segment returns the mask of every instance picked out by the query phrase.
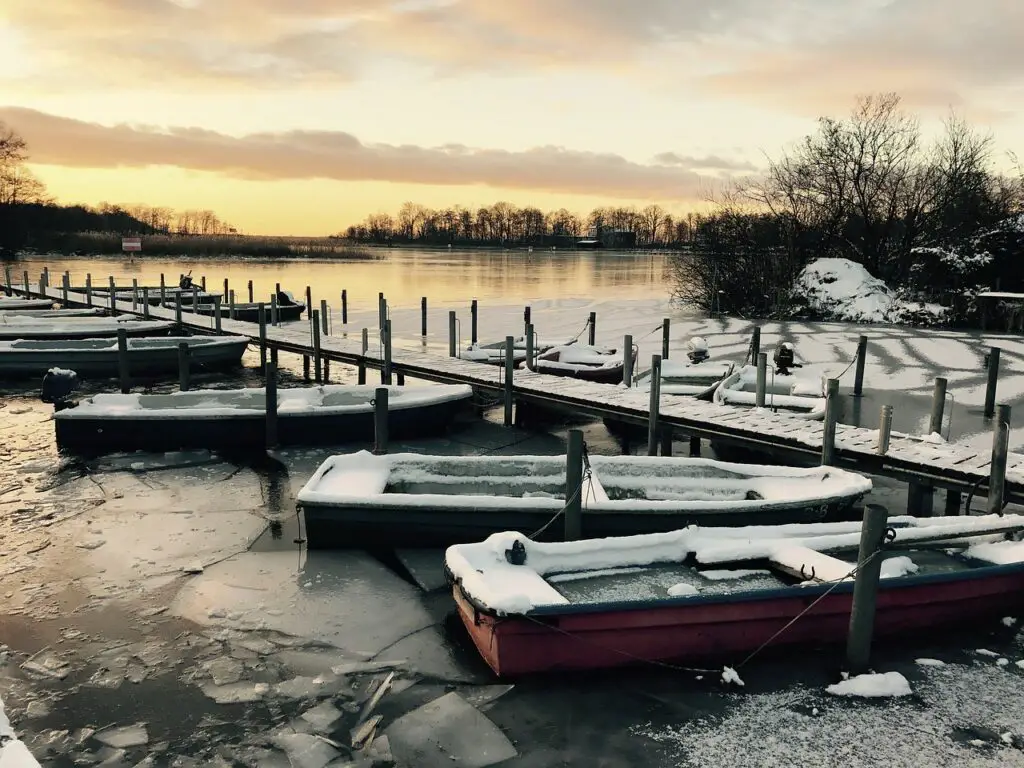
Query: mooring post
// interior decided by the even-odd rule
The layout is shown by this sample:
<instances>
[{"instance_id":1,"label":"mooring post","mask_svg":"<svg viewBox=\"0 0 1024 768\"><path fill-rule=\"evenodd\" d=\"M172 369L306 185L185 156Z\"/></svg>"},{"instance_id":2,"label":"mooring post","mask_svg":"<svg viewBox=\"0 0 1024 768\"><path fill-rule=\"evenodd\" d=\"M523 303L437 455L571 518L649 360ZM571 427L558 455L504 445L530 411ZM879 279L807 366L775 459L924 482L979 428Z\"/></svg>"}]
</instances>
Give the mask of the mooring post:
<instances>
[{"instance_id":1,"label":"mooring post","mask_svg":"<svg viewBox=\"0 0 1024 768\"><path fill-rule=\"evenodd\" d=\"M635 362L633 351L633 337L629 334L625 334L623 342L623 385L627 387L632 387Z\"/></svg>"},{"instance_id":2,"label":"mooring post","mask_svg":"<svg viewBox=\"0 0 1024 768\"><path fill-rule=\"evenodd\" d=\"M839 383L838 379L828 379L826 406L822 442L821 465L826 466L834 464L835 458L835 438L839 407L838 401Z\"/></svg>"},{"instance_id":3,"label":"mooring post","mask_svg":"<svg viewBox=\"0 0 1024 768\"><path fill-rule=\"evenodd\" d=\"M164 273L160 273L160 302L162 307L166 302L166 294L165 277Z\"/></svg>"},{"instance_id":4,"label":"mooring post","mask_svg":"<svg viewBox=\"0 0 1024 768\"><path fill-rule=\"evenodd\" d=\"M929 432L941 435L942 431L942 426L947 390L947 379L942 377L937 377L934 382L932 403L930 415Z\"/></svg>"},{"instance_id":5,"label":"mooring post","mask_svg":"<svg viewBox=\"0 0 1024 768\"><path fill-rule=\"evenodd\" d=\"M392 385L392 335L391 320L386 318L384 322L383 331L383 351L384 359L382 369L382 383L388 385Z\"/></svg>"},{"instance_id":6,"label":"mooring post","mask_svg":"<svg viewBox=\"0 0 1024 768\"><path fill-rule=\"evenodd\" d=\"M456 317L456 312L453 310L449 310L449 357L457 357Z\"/></svg>"},{"instance_id":7,"label":"mooring post","mask_svg":"<svg viewBox=\"0 0 1024 768\"><path fill-rule=\"evenodd\" d=\"M989 418L993 416L995 412L995 402L1001 349L998 347L991 347L987 358L988 374L984 405L984 417Z\"/></svg>"},{"instance_id":8,"label":"mooring post","mask_svg":"<svg viewBox=\"0 0 1024 768\"><path fill-rule=\"evenodd\" d=\"M535 370L535 357L534 328L532 323L527 323L525 327L525 344L526 364L527 370L531 371Z\"/></svg>"},{"instance_id":9,"label":"mooring post","mask_svg":"<svg viewBox=\"0 0 1024 768\"><path fill-rule=\"evenodd\" d=\"M689 440L689 453L690 457L699 457L701 450L701 440L699 436L690 435Z\"/></svg>"},{"instance_id":10,"label":"mooring post","mask_svg":"<svg viewBox=\"0 0 1024 768\"><path fill-rule=\"evenodd\" d=\"M373 453L377 455L386 454L388 445L388 414L389 390L383 386L376 389L374 400L374 413L375 443Z\"/></svg>"},{"instance_id":11,"label":"mooring post","mask_svg":"<svg viewBox=\"0 0 1024 768\"><path fill-rule=\"evenodd\" d=\"M321 333L324 336L329 335L329 314L326 299L321 299L320 304L320 311Z\"/></svg>"},{"instance_id":12,"label":"mooring post","mask_svg":"<svg viewBox=\"0 0 1024 768\"><path fill-rule=\"evenodd\" d=\"M588 318L588 344L591 346L595 346L596 342L596 312L590 311Z\"/></svg>"},{"instance_id":13,"label":"mooring post","mask_svg":"<svg viewBox=\"0 0 1024 768\"><path fill-rule=\"evenodd\" d=\"M421 337L425 340L428 334L427 315L428 304L426 295L421 298Z\"/></svg>"},{"instance_id":14,"label":"mooring post","mask_svg":"<svg viewBox=\"0 0 1024 768\"><path fill-rule=\"evenodd\" d=\"M361 356L358 365L358 377L357 382L361 385L366 385L367 373L366 357L368 350L368 328L363 328L361 335Z\"/></svg>"},{"instance_id":15,"label":"mooring post","mask_svg":"<svg viewBox=\"0 0 1024 768\"><path fill-rule=\"evenodd\" d=\"M662 326L662 356L663 360L669 360L670 344L670 318L664 318Z\"/></svg>"},{"instance_id":16,"label":"mooring post","mask_svg":"<svg viewBox=\"0 0 1024 768\"><path fill-rule=\"evenodd\" d=\"M311 290L311 287L307 285L305 291L305 299L306 309L307 313L311 313L313 309Z\"/></svg>"},{"instance_id":17,"label":"mooring post","mask_svg":"<svg viewBox=\"0 0 1024 768\"><path fill-rule=\"evenodd\" d=\"M265 376L267 361L267 327L266 304L262 302L257 305L258 319L259 346L260 350L260 370Z\"/></svg>"},{"instance_id":18,"label":"mooring post","mask_svg":"<svg viewBox=\"0 0 1024 768\"><path fill-rule=\"evenodd\" d=\"M137 311L139 299L138 281L137 278L133 278L132 283L132 310L133 312Z\"/></svg>"},{"instance_id":19,"label":"mooring post","mask_svg":"<svg viewBox=\"0 0 1024 768\"><path fill-rule=\"evenodd\" d=\"M188 391L190 387L190 351L188 342L180 341L177 346L178 373L179 381L179 391Z\"/></svg>"},{"instance_id":20,"label":"mooring post","mask_svg":"<svg viewBox=\"0 0 1024 768\"><path fill-rule=\"evenodd\" d=\"M947 490L945 499L944 512L944 516L955 516L960 515L962 511L961 506L962 505L961 492L954 490Z\"/></svg>"},{"instance_id":21,"label":"mooring post","mask_svg":"<svg viewBox=\"0 0 1024 768\"><path fill-rule=\"evenodd\" d=\"M178 290L175 294L175 321L180 331L183 322L182 315L181 293Z\"/></svg>"},{"instance_id":22,"label":"mooring post","mask_svg":"<svg viewBox=\"0 0 1024 768\"><path fill-rule=\"evenodd\" d=\"M7 296L13 296L12 286L11 269L10 265L4 265L4 281L5 292Z\"/></svg>"},{"instance_id":23,"label":"mooring post","mask_svg":"<svg viewBox=\"0 0 1024 768\"><path fill-rule=\"evenodd\" d=\"M217 334L222 334L222 327L221 304L222 298L219 294L212 297L213 301L213 307L214 329Z\"/></svg>"},{"instance_id":24,"label":"mooring post","mask_svg":"<svg viewBox=\"0 0 1024 768\"><path fill-rule=\"evenodd\" d=\"M302 355L303 371L303 379L307 382L311 381L310 358L311 357L307 354Z\"/></svg>"},{"instance_id":25,"label":"mooring post","mask_svg":"<svg viewBox=\"0 0 1024 768\"><path fill-rule=\"evenodd\" d=\"M766 387L767 361L767 353L759 352L756 358L757 369L756 374L755 404L757 408L761 408L765 407Z\"/></svg>"},{"instance_id":26,"label":"mooring post","mask_svg":"<svg viewBox=\"0 0 1024 768\"><path fill-rule=\"evenodd\" d=\"M237 314L236 306L235 293L233 289L230 289L228 296L228 311L229 319L233 320L236 319L236 312Z\"/></svg>"},{"instance_id":27,"label":"mooring post","mask_svg":"<svg viewBox=\"0 0 1024 768\"><path fill-rule=\"evenodd\" d=\"M193 314L198 314L199 310L199 288L193 283L192 290L192 310Z\"/></svg>"},{"instance_id":28,"label":"mooring post","mask_svg":"<svg viewBox=\"0 0 1024 768\"><path fill-rule=\"evenodd\" d=\"M1007 463L1010 428L1011 406L1006 404L999 404L996 409L996 420L993 426L993 444L987 510L989 514L1001 514L1004 506L1005 480Z\"/></svg>"},{"instance_id":29,"label":"mooring post","mask_svg":"<svg viewBox=\"0 0 1024 768\"><path fill-rule=\"evenodd\" d=\"M67 307L68 302L69 298L70 284L70 280L69 276L67 272L65 272L62 278L62 300L65 307Z\"/></svg>"},{"instance_id":30,"label":"mooring post","mask_svg":"<svg viewBox=\"0 0 1024 768\"><path fill-rule=\"evenodd\" d=\"M148 286L144 286L142 290L143 312L143 318L148 320L151 316L149 290Z\"/></svg>"},{"instance_id":31,"label":"mooring post","mask_svg":"<svg viewBox=\"0 0 1024 768\"><path fill-rule=\"evenodd\" d=\"M514 336L506 336L505 342L504 371L504 426L509 427L513 425L513 397L514 375Z\"/></svg>"},{"instance_id":32,"label":"mooring post","mask_svg":"<svg viewBox=\"0 0 1024 768\"><path fill-rule=\"evenodd\" d=\"M128 354L128 345L127 332L125 328L117 328L118 367L121 394L129 394L131 387L130 372Z\"/></svg>"},{"instance_id":33,"label":"mooring post","mask_svg":"<svg viewBox=\"0 0 1024 768\"><path fill-rule=\"evenodd\" d=\"M652 355L650 379L649 416L648 431L648 456L657 456L658 440L658 421L660 402L661 370L661 355Z\"/></svg>"},{"instance_id":34,"label":"mooring post","mask_svg":"<svg viewBox=\"0 0 1024 768\"><path fill-rule=\"evenodd\" d=\"M867 340L867 336L860 335L858 341L856 356L855 375L854 389L853 393L856 398L862 396L865 367L866 362Z\"/></svg>"},{"instance_id":35,"label":"mooring post","mask_svg":"<svg viewBox=\"0 0 1024 768\"><path fill-rule=\"evenodd\" d=\"M880 551L885 533L887 520L887 510L882 505L868 504L865 508L861 532L848 635L846 659L848 671L855 675L865 672L869 665L880 573L883 558Z\"/></svg>"},{"instance_id":36,"label":"mooring post","mask_svg":"<svg viewBox=\"0 0 1024 768\"><path fill-rule=\"evenodd\" d=\"M272 326L278 326L280 323L280 310L278 300L278 296L276 293L271 295L270 300L271 316L270 321Z\"/></svg>"},{"instance_id":37,"label":"mooring post","mask_svg":"<svg viewBox=\"0 0 1024 768\"><path fill-rule=\"evenodd\" d=\"M265 431L265 446L268 451L278 446L278 407L277 384L277 364L272 361L267 364L265 376L265 414L266 418Z\"/></svg>"},{"instance_id":38,"label":"mooring post","mask_svg":"<svg viewBox=\"0 0 1024 768\"><path fill-rule=\"evenodd\" d=\"M583 466L584 436L582 430L573 429L568 432L566 464L565 511L564 538L567 542L581 539L582 532Z\"/></svg>"},{"instance_id":39,"label":"mooring post","mask_svg":"<svg viewBox=\"0 0 1024 768\"><path fill-rule=\"evenodd\" d=\"M87 307L93 307L93 298L91 273L87 273L86 278L85 290L86 300ZM9 271L8 273L8 286L9 284Z\"/></svg>"},{"instance_id":40,"label":"mooring post","mask_svg":"<svg viewBox=\"0 0 1024 768\"><path fill-rule=\"evenodd\" d=\"M109 294L109 310L112 315L116 315L116 286L114 276L108 276Z\"/></svg>"},{"instance_id":41,"label":"mooring post","mask_svg":"<svg viewBox=\"0 0 1024 768\"><path fill-rule=\"evenodd\" d=\"M756 364L756 362L760 353L760 348L761 326L755 326L752 331L751 348L751 356L750 358L751 362Z\"/></svg>"},{"instance_id":42,"label":"mooring post","mask_svg":"<svg viewBox=\"0 0 1024 768\"><path fill-rule=\"evenodd\" d=\"M41 292L45 292L45 291L49 286L49 271L48 266L44 266L40 281L40 286Z\"/></svg>"},{"instance_id":43,"label":"mooring post","mask_svg":"<svg viewBox=\"0 0 1024 768\"><path fill-rule=\"evenodd\" d=\"M341 301L342 323L343 325L347 325L348 319L348 309L347 290L343 289L341 293Z\"/></svg>"},{"instance_id":44,"label":"mooring post","mask_svg":"<svg viewBox=\"0 0 1024 768\"><path fill-rule=\"evenodd\" d=\"M475 345L478 341L478 300L474 298L471 302L470 312L471 314L471 343Z\"/></svg>"},{"instance_id":45,"label":"mooring post","mask_svg":"<svg viewBox=\"0 0 1024 768\"><path fill-rule=\"evenodd\" d=\"M206 293L207 289L207 284L205 275L200 276L200 288L202 292Z\"/></svg>"},{"instance_id":46,"label":"mooring post","mask_svg":"<svg viewBox=\"0 0 1024 768\"><path fill-rule=\"evenodd\" d=\"M528 304L524 309L524 329L528 327L532 326L531 308Z\"/></svg>"},{"instance_id":47,"label":"mooring post","mask_svg":"<svg viewBox=\"0 0 1024 768\"><path fill-rule=\"evenodd\" d=\"M313 353L314 369L314 378L317 384L322 383L321 350L320 345L320 316L318 310L313 310L311 318L311 332Z\"/></svg>"},{"instance_id":48,"label":"mooring post","mask_svg":"<svg viewBox=\"0 0 1024 768\"><path fill-rule=\"evenodd\" d=\"M386 304L386 300L383 292L379 292L378 297L378 332L383 328L387 313Z\"/></svg>"},{"instance_id":49,"label":"mooring post","mask_svg":"<svg viewBox=\"0 0 1024 768\"><path fill-rule=\"evenodd\" d=\"M673 446L673 435L672 428L666 425L661 431L661 456L672 456Z\"/></svg>"},{"instance_id":50,"label":"mooring post","mask_svg":"<svg viewBox=\"0 0 1024 768\"><path fill-rule=\"evenodd\" d=\"M28 271L24 269L23 274L23 288L26 299L31 297L29 280Z\"/></svg>"},{"instance_id":51,"label":"mooring post","mask_svg":"<svg viewBox=\"0 0 1024 768\"><path fill-rule=\"evenodd\" d=\"M248 301L249 303L253 303L254 299L254 291L253 282L251 279L247 281Z\"/></svg>"},{"instance_id":52,"label":"mooring post","mask_svg":"<svg viewBox=\"0 0 1024 768\"><path fill-rule=\"evenodd\" d=\"M224 286L223 295L223 299L226 303L229 299L229 278L224 278L223 284ZM251 286L251 280L250 283Z\"/></svg>"},{"instance_id":53,"label":"mooring post","mask_svg":"<svg viewBox=\"0 0 1024 768\"><path fill-rule=\"evenodd\" d=\"M890 404L881 406L880 419L879 434L876 452L880 455L885 455L888 450L890 440L893 414L893 408Z\"/></svg>"}]
</instances>

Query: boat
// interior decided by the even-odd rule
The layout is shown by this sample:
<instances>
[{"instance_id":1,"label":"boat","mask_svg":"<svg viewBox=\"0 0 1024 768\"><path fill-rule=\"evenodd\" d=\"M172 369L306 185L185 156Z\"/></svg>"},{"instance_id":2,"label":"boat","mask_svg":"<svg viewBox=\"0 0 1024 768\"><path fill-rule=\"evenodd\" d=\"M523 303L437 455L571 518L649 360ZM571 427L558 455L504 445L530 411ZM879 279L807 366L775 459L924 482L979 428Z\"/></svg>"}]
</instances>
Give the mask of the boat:
<instances>
[{"instance_id":1,"label":"boat","mask_svg":"<svg viewBox=\"0 0 1024 768\"><path fill-rule=\"evenodd\" d=\"M51 368L70 369L84 377L114 377L118 375L118 345L116 339L90 339L73 340L0 340L0 378L43 376ZM248 338L235 336L201 336L173 337L127 339L129 370L132 376L170 374L178 371L178 343L188 344L192 369L225 369L239 366L248 343Z\"/></svg>"},{"instance_id":2,"label":"boat","mask_svg":"<svg viewBox=\"0 0 1024 768\"><path fill-rule=\"evenodd\" d=\"M8 310L0 309L0 324L6 319L28 317L34 320L43 319L58 319L84 317L99 317L104 316L105 312L103 308L79 308L75 309L48 309L26 310Z\"/></svg>"},{"instance_id":3,"label":"boat","mask_svg":"<svg viewBox=\"0 0 1024 768\"><path fill-rule=\"evenodd\" d=\"M58 447L70 452L87 453L133 450L162 451L195 448L263 451L266 444L266 391L262 387L231 390L197 390L164 394L97 394L69 407L58 405L54 417ZM317 445L372 441L374 437L374 400L378 387L370 385L327 385L307 388L283 388L278 390L278 440L280 445ZM408 439L442 434L460 409L471 401L472 388L466 385L429 385L421 386L388 386L388 429L390 438Z\"/></svg>"},{"instance_id":4,"label":"boat","mask_svg":"<svg viewBox=\"0 0 1024 768\"><path fill-rule=\"evenodd\" d=\"M497 342L481 343L477 342L469 345L459 355L460 359L496 365L505 365L506 345L505 339ZM527 349L525 336L514 337L513 350L513 363L518 365L526 360ZM543 344L538 343L535 347L535 354L541 354L559 345ZM574 341L569 341L559 346L566 346L574 344Z\"/></svg>"},{"instance_id":5,"label":"boat","mask_svg":"<svg viewBox=\"0 0 1024 768\"><path fill-rule=\"evenodd\" d=\"M296 301L289 293L282 291L278 293L277 312L279 322L287 322L300 319L306 308L305 303ZM260 304L255 302L244 302L234 304L234 320L259 323L259 310ZM213 316L215 312L215 304L201 302L195 312L201 315ZM221 301L219 313L222 318L231 318L231 309L228 303ZM270 302L264 302L267 323L271 321L271 306ZM169 308L173 308L174 304L164 304Z\"/></svg>"},{"instance_id":6,"label":"boat","mask_svg":"<svg viewBox=\"0 0 1024 768\"><path fill-rule=\"evenodd\" d=\"M535 542L520 533L498 533L481 542L451 546L446 552L445 570L459 614L478 651L497 676L510 677L547 672L605 668L637 663L706 663L713 660L736 664L770 641L774 648L841 643L848 634L860 522L726 529L692 527L668 533L557 543ZM874 625L875 639L907 634L928 635L945 626L961 626L1018 613L1024 606L1024 542L1014 540L1024 528L1024 515L990 516L965 518L891 518L884 548Z\"/></svg>"},{"instance_id":7,"label":"boat","mask_svg":"<svg viewBox=\"0 0 1024 768\"><path fill-rule=\"evenodd\" d=\"M728 361L711 361L707 341L702 337L692 337L687 343L687 357L683 361L663 359L660 364L660 395L687 396L710 400L717 386L735 370L735 363ZM639 389L649 391L651 381L652 369L646 369L635 376L633 386Z\"/></svg>"},{"instance_id":8,"label":"boat","mask_svg":"<svg viewBox=\"0 0 1024 768\"><path fill-rule=\"evenodd\" d=\"M793 345L788 342L781 342L776 348L773 355L774 366L766 370L765 397L765 407L774 410L783 410L809 420L820 420L824 418L826 406L827 375L793 370L804 367L796 363ZM712 395L713 402L721 405L756 406L757 365L744 365L721 382Z\"/></svg>"},{"instance_id":9,"label":"boat","mask_svg":"<svg viewBox=\"0 0 1024 768\"><path fill-rule=\"evenodd\" d=\"M534 372L556 376L569 377L598 383L615 384L623 383L624 357L614 349L581 344L570 344L551 348L537 355L533 367ZM517 365L521 369L526 367L525 360Z\"/></svg>"},{"instance_id":10,"label":"boat","mask_svg":"<svg viewBox=\"0 0 1024 768\"><path fill-rule=\"evenodd\" d=\"M167 336L173 329L174 325L171 321L153 320L141 320L125 317L112 318L102 317L87 317L65 318L45 317L38 321L29 316L10 318L0 315L0 340L11 339L39 340L48 339L61 339L68 340L116 337L122 328L128 336Z\"/></svg>"},{"instance_id":11,"label":"boat","mask_svg":"<svg viewBox=\"0 0 1024 768\"><path fill-rule=\"evenodd\" d=\"M321 548L383 541L395 546L438 546L477 540L504 530L539 531L564 508L566 496L566 456L443 456L400 453L378 456L364 452L328 457L297 495L298 506L304 511L310 547ZM693 523L733 526L815 520L839 520L852 513L853 506L871 487L871 481L859 475L830 467L806 469L730 464L709 460L665 457L590 456L589 474L582 491L582 532L588 537L669 531ZM562 524L542 530L541 537L559 537Z\"/></svg>"},{"instance_id":12,"label":"boat","mask_svg":"<svg viewBox=\"0 0 1024 768\"><path fill-rule=\"evenodd\" d=\"M52 310L54 306L54 301L49 299L28 299L0 296L0 311L23 311L46 310Z\"/></svg>"}]
</instances>

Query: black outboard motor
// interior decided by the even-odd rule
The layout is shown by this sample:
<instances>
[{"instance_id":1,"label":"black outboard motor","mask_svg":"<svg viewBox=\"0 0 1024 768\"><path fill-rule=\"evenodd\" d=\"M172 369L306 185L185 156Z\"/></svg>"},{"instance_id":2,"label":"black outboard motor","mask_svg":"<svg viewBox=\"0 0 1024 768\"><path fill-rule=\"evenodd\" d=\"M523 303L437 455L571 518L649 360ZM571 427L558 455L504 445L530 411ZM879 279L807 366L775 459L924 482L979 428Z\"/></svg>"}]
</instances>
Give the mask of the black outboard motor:
<instances>
[{"instance_id":1,"label":"black outboard motor","mask_svg":"<svg viewBox=\"0 0 1024 768\"><path fill-rule=\"evenodd\" d=\"M293 297L290 293L283 291L277 291L277 303L279 307L284 306L294 306L296 303Z\"/></svg>"},{"instance_id":2,"label":"black outboard motor","mask_svg":"<svg viewBox=\"0 0 1024 768\"><path fill-rule=\"evenodd\" d=\"M72 393L77 390L79 381L76 371L58 368L51 368L44 376L42 383L41 400L46 403L50 403L54 405L56 411L75 406L76 402L69 399Z\"/></svg>"},{"instance_id":3,"label":"black outboard motor","mask_svg":"<svg viewBox=\"0 0 1024 768\"><path fill-rule=\"evenodd\" d=\"M800 367L795 362L795 357L793 345L788 342L782 342L776 347L773 357L777 375L789 375L791 372L790 368Z\"/></svg>"},{"instance_id":4,"label":"black outboard motor","mask_svg":"<svg viewBox=\"0 0 1024 768\"><path fill-rule=\"evenodd\" d=\"M687 344L687 355L692 364L698 364L710 358L707 340L702 337L692 337Z\"/></svg>"},{"instance_id":5,"label":"black outboard motor","mask_svg":"<svg viewBox=\"0 0 1024 768\"><path fill-rule=\"evenodd\" d=\"M188 275L180 275L179 285L180 290L190 290L193 286L193 282L191 276L191 270Z\"/></svg>"}]
</instances>

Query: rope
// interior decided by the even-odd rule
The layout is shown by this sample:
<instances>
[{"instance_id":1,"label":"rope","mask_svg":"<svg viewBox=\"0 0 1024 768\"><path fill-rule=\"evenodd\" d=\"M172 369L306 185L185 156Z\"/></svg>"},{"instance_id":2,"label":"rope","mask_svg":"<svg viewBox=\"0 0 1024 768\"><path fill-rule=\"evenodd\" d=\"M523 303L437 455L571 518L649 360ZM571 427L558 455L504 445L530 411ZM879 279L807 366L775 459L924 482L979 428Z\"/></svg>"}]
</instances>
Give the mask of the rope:
<instances>
[{"instance_id":1,"label":"rope","mask_svg":"<svg viewBox=\"0 0 1024 768\"><path fill-rule=\"evenodd\" d=\"M839 375L831 378L841 379L843 375L845 375L857 361L859 356L856 352L853 358L844 370Z\"/></svg>"},{"instance_id":2,"label":"rope","mask_svg":"<svg viewBox=\"0 0 1024 768\"><path fill-rule=\"evenodd\" d=\"M584 325L578 333L573 337L571 341L574 342L578 340L583 333L590 326L590 322L589 317Z\"/></svg>"},{"instance_id":3,"label":"rope","mask_svg":"<svg viewBox=\"0 0 1024 768\"><path fill-rule=\"evenodd\" d=\"M527 536L529 539L533 540L548 528L560 517L564 514L570 504L574 503L582 493L584 483L588 483L588 493L593 490L592 477L592 469L590 465L588 451L585 443L583 444L582 459L584 466L584 471L578 486L568 498L562 508L555 513L543 526Z\"/></svg>"}]
</instances>

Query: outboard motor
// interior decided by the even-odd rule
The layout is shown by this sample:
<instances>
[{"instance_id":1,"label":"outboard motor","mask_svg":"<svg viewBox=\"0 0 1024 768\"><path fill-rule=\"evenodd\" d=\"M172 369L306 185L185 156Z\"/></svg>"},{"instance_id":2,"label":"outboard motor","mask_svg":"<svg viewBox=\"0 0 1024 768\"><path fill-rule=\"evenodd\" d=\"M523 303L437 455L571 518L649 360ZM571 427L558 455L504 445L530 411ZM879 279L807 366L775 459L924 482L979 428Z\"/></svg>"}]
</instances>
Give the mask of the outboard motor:
<instances>
[{"instance_id":1,"label":"outboard motor","mask_svg":"<svg viewBox=\"0 0 1024 768\"><path fill-rule=\"evenodd\" d=\"M702 337L693 337L687 343L687 355L691 363L698 364L710 358L707 340Z\"/></svg>"},{"instance_id":2,"label":"outboard motor","mask_svg":"<svg viewBox=\"0 0 1024 768\"><path fill-rule=\"evenodd\" d=\"M179 285L180 290L189 290L193 287L193 283L190 272L189 274L180 276Z\"/></svg>"},{"instance_id":3,"label":"outboard motor","mask_svg":"<svg viewBox=\"0 0 1024 768\"><path fill-rule=\"evenodd\" d=\"M54 405L56 412L78 404L70 399L71 394L77 390L79 381L76 371L58 368L51 368L44 376L42 383L41 400L46 403L50 403Z\"/></svg>"},{"instance_id":4,"label":"outboard motor","mask_svg":"<svg viewBox=\"0 0 1024 768\"><path fill-rule=\"evenodd\" d=\"M277 303L279 307L284 306L294 306L296 302L291 294L282 290L277 292Z\"/></svg>"},{"instance_id":5,"label":"outboard motor","mask_svg":"<svg viewBox=\"0 0 1024 768\"><path fill-rule=\"evenodd\" d=\"M799 367L795 362L795 357L793 345L788 342L781 342L775 349L773 357L777 375L789 375L791 372L791 368Z\"/></svg>"}]
</instances>

